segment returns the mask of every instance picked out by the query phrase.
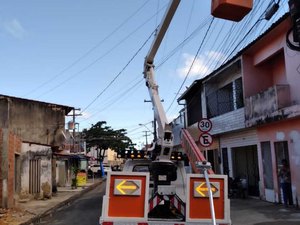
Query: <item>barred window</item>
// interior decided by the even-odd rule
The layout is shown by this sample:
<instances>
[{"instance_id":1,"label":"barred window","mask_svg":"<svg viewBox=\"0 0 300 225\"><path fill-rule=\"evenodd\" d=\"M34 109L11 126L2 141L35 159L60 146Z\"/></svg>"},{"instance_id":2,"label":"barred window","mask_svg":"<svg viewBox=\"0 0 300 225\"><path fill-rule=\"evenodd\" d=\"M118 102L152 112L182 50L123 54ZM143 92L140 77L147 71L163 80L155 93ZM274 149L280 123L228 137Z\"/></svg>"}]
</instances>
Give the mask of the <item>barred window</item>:
<instances>
[{"instance_id":1,"label":"barred window","mask_svg":"<svg viewBox=\"0 0 300 225\"><path fill-rule=\"evenodd\" d=\"M243 93L242 78L239 78L234 81L235 89L234 94L235 92L235 103L236 109L238 109L244 107Z\"/></svg>"},{"instance_id":2,"label":"barred window","mask_svg":"<svg viewBox=\"0 0 300 225\"><path fill-rule=\"evenodd\" d=\"M209 118L224 114L228 112L233 111L244 106L243 98L242 79L243 78L238 78L238 79L217 90L206 97L207 101L207 110L208 116Z\"/></svg>"}]
</instances>

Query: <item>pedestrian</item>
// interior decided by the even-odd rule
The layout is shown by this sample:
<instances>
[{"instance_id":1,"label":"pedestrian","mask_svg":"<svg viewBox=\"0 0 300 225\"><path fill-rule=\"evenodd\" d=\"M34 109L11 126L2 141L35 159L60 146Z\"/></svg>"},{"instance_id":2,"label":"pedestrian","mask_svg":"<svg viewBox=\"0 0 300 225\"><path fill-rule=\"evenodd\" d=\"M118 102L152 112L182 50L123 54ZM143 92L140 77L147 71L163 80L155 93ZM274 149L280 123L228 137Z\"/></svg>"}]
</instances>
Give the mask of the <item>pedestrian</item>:
<instances>
[{"instance_id":1,"label":"pedestrian","mask_svg":"<svg viewBox=\"0 0 300 225\"><path fill-rule=\"evenodd\" d=\"M292 193L291 188L291 175L290 170L288 165L288 161L286 159L282 159L282 165L279 171L279 173L278 175L280 179L280 184L282 189L284 204L287 208L288 205L293 205Z\"/></svg>"}]
</instances>

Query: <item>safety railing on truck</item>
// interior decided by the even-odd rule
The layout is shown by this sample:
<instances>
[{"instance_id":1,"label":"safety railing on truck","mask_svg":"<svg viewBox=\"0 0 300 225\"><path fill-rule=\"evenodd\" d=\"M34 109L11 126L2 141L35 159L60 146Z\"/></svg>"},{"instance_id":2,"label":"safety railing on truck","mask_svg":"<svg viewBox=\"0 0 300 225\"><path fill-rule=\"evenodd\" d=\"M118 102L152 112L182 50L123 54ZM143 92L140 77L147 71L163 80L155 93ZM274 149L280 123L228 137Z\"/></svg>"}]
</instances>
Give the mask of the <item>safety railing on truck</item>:
<instances>
[{"instance_id":1,"label":"safety railing on truck","mask_svg":"<svg viewBox=\"0 0 300 225\"><path fill-rule=\"evenodd\" d=\"M183 148L190 162L191 168L192 166L193 173L200 173L200 170L198 166L197 168L197 162L203 162L207 160L205 158L201 151L196 144L193 138L190 134L187 129L182 129L181 142ZM213 170L211 169L207 170L208 174L214 174Z\"/></svg>"}]
</instances>

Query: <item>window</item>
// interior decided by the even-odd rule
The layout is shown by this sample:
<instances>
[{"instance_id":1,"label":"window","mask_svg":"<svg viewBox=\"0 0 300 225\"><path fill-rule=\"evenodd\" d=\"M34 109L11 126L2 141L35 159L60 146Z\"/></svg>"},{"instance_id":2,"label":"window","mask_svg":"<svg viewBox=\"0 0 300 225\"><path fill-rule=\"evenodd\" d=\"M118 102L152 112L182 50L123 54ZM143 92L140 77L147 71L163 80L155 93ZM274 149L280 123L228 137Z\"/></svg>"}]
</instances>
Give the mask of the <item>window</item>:
<instances>
[{"instance_id":1,"label":"window","mask_svg":"<svg viewBox=\"0 0 300 225\"><path fill-rule=\"evenodd\" d=\"M233 84L234 86L233 92L234 90L234 103L235 109L238 109L243 107L244 105L243 89L242 82L242 78L238 78L238 80L237 78Z\"/></svg>"},{"instance_id":2,"label":"window","mask_svg":"<svg viewBox=\"0 0 300 225\"><path fill-rule=\"evenodd\" d=\"M233 111L240 108L244 106L243 99L242 78L239 78L234 81L219 89L212 93L207 96L207 110L208 116L209 118L221 115L231 111Z\"/></svg>"},{"instance_id":3,"label":"window","mask_svg":"<svg viewBox=\"0 0 300 225\"><path fill-rule=\"evenodd\" d=\"M201 92L199 89L193 96L192 98L188 99L187 100L187 108L188 126L189 126L193 124L198 122L202 117L201 96Z\"/></svg>"},{"instance_id":4,"label":"window","mask_svg":"<svg viewBox=\"0 0 300 225\"><path fill-rule=\"evenodd\" d=\"M149 166L147 165L137 165L133 167L133 172L149 172Z\"/></svg>"}]
</instances>

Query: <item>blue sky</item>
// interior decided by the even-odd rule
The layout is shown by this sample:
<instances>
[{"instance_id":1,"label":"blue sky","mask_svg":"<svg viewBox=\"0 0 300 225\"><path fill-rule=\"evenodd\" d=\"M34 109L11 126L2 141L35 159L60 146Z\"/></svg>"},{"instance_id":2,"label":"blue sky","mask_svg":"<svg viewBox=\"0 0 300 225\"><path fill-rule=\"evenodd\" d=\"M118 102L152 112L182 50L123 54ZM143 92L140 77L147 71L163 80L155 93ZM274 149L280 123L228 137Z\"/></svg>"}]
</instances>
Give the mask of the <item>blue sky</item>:
<instances>
[{"instance_id":1,"label":"blue sky","mask_svg":"<svg viewBox=\"0 0 300 225\"><path fill-rule=\"evenodd\" d=\"M146 128L138 125L146 123L148 128L153 129L150 122L153 118L152 105L143 101L150 99L142 74L144 59L154 38L150 35L160 22L169 0L52 0L12 0L6 1L2 0L0 6L0 72L1 76L0 87L0 94L65 105L80 108L83 115L75 120L80 123L80 129L87 128L99 121L107 121L107 125L115 129L126 128L129 135L138 145L146 140L143 132ZM210 0L182 0L155 59L156 71L156 80L159 86L159 92L169 119L176 118L181 107L174 101L194 80L206 75L215 69L227 59L238 44L237 50L261 33L281 15L285 13L288 9L286 1L281 1L279 10L271 20L258 22L250 35L242 39L266 8L271 1L256 0L252 12L239 23L217 19L212 20L210 13ZM191 69L191 65L198 51L197 57Z\"/></svg>"}]
</instances>

